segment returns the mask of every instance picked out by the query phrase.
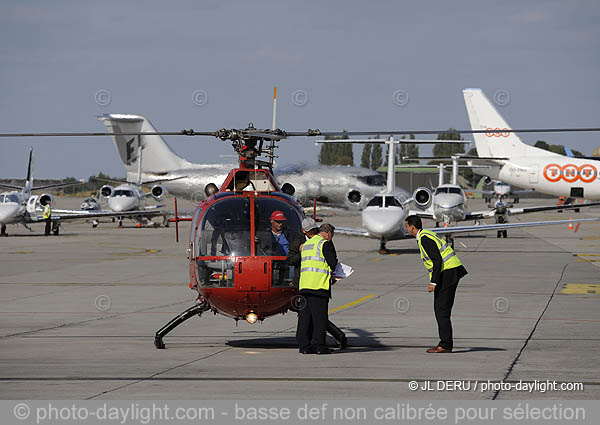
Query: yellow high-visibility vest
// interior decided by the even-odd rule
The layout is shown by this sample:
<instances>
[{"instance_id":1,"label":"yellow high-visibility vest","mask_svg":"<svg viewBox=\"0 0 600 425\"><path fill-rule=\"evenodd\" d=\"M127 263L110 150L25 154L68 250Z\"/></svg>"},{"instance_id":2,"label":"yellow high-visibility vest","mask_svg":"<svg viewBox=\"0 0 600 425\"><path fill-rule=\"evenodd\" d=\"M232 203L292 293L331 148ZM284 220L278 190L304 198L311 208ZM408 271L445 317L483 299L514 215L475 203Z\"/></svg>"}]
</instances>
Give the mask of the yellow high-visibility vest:
<instances>
[{"instance_id":1,"label":"yellow high-visibility vest","mask_svg":"<svg viewBox=\"0 0 600 425\"><path fill-rule=\"evenodd\" d=\"M329 290L330 286L331 269L327 263L323 255L323 245L327 240L317 234L303 244L301 254L301 259L300 274L299 289L324 290Z\"/></svg>"},{"instance_id":2,"label":"yellow high-visibility vest","mask_svg":"<svg viewBox=\"0 0 600 425\"><path fill-rule=\"evenodd\" d=\"M417 239L421 257L425 267L429 273L430 280L432 276L433 266L433 261L428 256L421 243L422 236L428 237L435 242L442 258L442 271L454 268L462 265L462 264L452 247L444 240L431 231L425 230L421 230L418 235Z\"/></svg>"},{"instance_id":3,"label":"yellow high-visibility vest","mask_svg":"<svg viewBox=\"0 0 600 425\"><path fill-rule=\"evenodd\" d=\"M43 218L46 219L50 218L51 216L51 208L49 204L46 204L44 207L43 214Z\"/></svg>"}]
</instances>

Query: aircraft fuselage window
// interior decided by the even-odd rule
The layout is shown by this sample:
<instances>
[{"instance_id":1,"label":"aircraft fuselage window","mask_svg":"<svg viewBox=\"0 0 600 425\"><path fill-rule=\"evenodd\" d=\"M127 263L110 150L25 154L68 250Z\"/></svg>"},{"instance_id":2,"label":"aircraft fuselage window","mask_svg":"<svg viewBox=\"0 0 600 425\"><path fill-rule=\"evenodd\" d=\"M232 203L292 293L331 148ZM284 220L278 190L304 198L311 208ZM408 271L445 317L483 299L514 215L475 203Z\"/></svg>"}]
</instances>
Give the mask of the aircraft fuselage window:
<instances>
[{"instance_id":1,"label":"aircraft fuselage window","mask_svg":"<svg viewBox=\"0 0 600 425\"><path fill-rule=\"evenodd\" d=\"M0 197L0 203L6 203L11 202L18 203L19 201L19 199L17 195L13 194L9 194L1 196Z\"/></svg>"},{"instance_id":2,"label":"aircraft fuselage window","mask_svg":"<svg viewBox=\"0 0 600 425\"><path fill-rule=\"evenodd\" d=\"M358 180L370 186L375 186L379 187L387 185L386 184L386 180L382 175L378 174L373 174L375 175L363 176L356 176Z\"/></svg>"}]
</instances>

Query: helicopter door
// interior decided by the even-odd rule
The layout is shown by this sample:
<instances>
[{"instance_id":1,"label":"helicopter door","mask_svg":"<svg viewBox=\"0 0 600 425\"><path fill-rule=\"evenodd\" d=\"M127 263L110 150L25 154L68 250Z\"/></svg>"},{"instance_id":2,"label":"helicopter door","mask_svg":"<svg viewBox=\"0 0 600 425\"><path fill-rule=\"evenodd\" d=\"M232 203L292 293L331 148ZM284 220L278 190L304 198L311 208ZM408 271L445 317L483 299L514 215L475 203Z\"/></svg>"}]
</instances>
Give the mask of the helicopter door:
<instances>
[{"instance_id":1,"label":"helicopter door","mask_svg":"<svg viewBox=\"0 0 600 425\"><path fill-rule=\"evenodd\" d=\"M235 275L236 284L235 286L237 290L254 292L269 291L270 287L271 272L270 267L270 260L264 257L244 258L237 258L236 264Z\"/></svg>"}]
</instances>

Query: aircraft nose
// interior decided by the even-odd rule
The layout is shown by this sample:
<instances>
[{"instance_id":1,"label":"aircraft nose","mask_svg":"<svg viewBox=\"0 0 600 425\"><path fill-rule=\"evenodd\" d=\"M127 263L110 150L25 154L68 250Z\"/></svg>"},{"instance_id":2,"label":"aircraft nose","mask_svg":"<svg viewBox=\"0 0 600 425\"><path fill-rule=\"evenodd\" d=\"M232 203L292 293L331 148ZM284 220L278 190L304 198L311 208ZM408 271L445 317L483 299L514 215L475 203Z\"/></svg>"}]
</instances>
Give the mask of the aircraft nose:
<instances>
[{"instance_id":1,"label":"aircraft nose","mask_svg":"<svg viewBox=\"0 0 600 425\"><path fill-rule=\"evenodd\" d=\"M447 209L453 208L462 205L463 201L462 197L457 195L451 194L438 194L435 198L435 205L440 208Z\"/></svg>"},{"instance_id":2,"label":"aircraft nose","mask_svg":"<svg viewBox=\"0 0 600 425\"><path fill-rule=\"evenodd\" d=\"M3 204L5 205L0 205L0 222L2 223L6 223L12 218L16 217L18 213L19 207L18 205L14 204Z\"/></svg>"},{"instance_id":3,"label":"aircraft nose","mask_svg":"<svg viewBox=\"0 0 600 425\"><path fill-rule=\"evenodd\" d=\"M134 209L134 201L126 197L115 197L109 199L108 203L111 210L115 212L119 212L128 211Z\"/></svg>"},{"instance_id":4,"label":"aircraft nose","mask_svg":"<svg viewBox=\"0 0 600 425\"><path fill-rule=\"evenodd\" d=\"M363 224L370 234L377 237L388 236L398 231L402 225L406 214L404 209L399 207L389 207L387 208L367 209L363 210L362 217Z\"/></svg>"}]
</instances>

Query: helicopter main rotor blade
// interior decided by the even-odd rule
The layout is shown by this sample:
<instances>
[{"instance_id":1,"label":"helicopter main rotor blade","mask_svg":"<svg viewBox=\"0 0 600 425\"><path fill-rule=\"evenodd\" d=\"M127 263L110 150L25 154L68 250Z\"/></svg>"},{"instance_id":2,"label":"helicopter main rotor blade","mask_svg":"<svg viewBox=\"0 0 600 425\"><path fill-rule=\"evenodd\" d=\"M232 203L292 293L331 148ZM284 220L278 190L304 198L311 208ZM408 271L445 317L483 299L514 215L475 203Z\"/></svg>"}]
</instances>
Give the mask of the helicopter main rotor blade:
<instances>
[{"instance_id":1,"label":"helicopter main rotor blade","mask_svg":"<svg viewBox=\"0 0 600 425\"><path fill-rule=\"evenodd\" d=\"M50 132L28 133L0 133L0 137L8 138L25 137L77 137L100 136L114 136L118 135L135 136L153 135L166 136L209 136L227 139L234 137L279 140L290 137L341 136L365 136L381 134L392 135L430 135L460 133L465 134L476 134L517 133L548 133L571 132L600 132L600 127L590 127L588 128L548 128L526 129L500 129L493 128L477 130L387 130L361 131L331 131L323 132L317 129L311 129L301 132L286 132L278 129L273 131L269 130L256 131L245 129L237 129L213 131L196 131L192 129L176 131L148 132L123 132L119 133L109 132Z\"/></svg>"}]
</instances>

